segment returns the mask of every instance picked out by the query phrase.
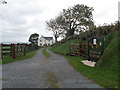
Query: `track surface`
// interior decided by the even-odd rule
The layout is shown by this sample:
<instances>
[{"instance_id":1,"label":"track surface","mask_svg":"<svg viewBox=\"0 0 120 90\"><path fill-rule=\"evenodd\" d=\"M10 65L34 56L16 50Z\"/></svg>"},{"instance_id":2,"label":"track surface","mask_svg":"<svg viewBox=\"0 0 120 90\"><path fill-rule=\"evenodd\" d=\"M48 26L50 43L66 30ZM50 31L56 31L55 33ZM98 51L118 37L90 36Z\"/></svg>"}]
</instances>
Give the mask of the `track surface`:
<instances>
[{"instance_id":1,"label":"track surface","mask_svg":"<svg viewBox=\"0 0 120 90\"><path fill-rule=\"evenodd\" d=\"M2 81L3 79L2 86L4 88L49 88L47 87L54 88L103 88L101 87L91 80L90 80L82 75L78 72L68 63L67 59L62 56L61 56L57 54L52 53L51 51L47 50L51 55L51 57L50 58L46 58L42 53L40 49L39 52L33 57L32 58L20 61L17 61L12 63L6 64L2 66Z\"/></svg>"}]
</instances>

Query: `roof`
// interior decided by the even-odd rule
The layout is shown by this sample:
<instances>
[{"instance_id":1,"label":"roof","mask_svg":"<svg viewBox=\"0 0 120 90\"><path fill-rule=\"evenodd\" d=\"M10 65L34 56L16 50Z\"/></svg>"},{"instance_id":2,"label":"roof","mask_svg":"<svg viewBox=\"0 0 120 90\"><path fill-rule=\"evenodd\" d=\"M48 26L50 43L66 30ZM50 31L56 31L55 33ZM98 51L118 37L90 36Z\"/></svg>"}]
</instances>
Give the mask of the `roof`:
<instances>
[{"instance_id":1,"label":"roof","mask_svg":"<svg viewBox=\"0 0 120 90\"><path fill-rule=\"evenodd\" d=\"M53 37L42 37L45 38L47 40L53 40Z\"/></svg>"}]
</instances>

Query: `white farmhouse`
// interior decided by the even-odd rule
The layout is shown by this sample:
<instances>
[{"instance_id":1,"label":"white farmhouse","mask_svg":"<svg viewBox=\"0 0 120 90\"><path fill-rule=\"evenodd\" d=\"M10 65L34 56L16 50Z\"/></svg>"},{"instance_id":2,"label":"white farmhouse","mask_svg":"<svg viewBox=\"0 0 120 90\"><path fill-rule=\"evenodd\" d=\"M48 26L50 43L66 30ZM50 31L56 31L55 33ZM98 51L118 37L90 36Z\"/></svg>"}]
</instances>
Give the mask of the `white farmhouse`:
<instances>
[{"instance_id":1,"label":"white farmhouse","mask_svg":"<svg viewBox=\"0 0 120 90\"><path fill-rule=\"evenodd\" d=\"M54 42L53 37L47 37L41 36L38 40L38 46L46 46L44 45L48 46L52 45Z\"/></svg>"}]
</instances>

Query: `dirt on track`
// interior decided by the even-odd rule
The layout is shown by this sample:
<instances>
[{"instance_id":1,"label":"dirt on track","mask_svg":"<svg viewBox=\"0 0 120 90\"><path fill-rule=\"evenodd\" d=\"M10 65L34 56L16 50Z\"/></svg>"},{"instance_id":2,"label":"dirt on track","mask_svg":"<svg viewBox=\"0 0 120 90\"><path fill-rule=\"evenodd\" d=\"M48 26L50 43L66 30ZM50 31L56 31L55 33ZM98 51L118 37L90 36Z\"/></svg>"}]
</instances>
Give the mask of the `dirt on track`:
<instances>
[{"instance_id":1,"label":"dirt on track","mask_svg":"<svg viewBox=\"0 0 120 90\"><path fill-rule=\"evenodd\" d=\"M42 48L35 56L29 59L24 60L2 65L2 87L5 88L49 88L47 87L52 88L102 88L94 82L85 77L74 69L68 62L67 59L62 56L51 52L52 51L47 50L51 55L51 57L49 58L45 57L42 53Z\"/></svg>"}]
</instances>

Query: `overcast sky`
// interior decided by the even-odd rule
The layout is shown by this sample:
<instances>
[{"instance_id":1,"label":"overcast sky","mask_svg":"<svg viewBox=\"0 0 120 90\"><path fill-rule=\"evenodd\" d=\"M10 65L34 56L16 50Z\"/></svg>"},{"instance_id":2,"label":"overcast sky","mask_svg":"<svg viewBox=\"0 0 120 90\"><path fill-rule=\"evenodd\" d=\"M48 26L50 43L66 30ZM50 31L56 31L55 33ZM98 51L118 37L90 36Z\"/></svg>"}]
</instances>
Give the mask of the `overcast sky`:
<instances>
[{"instance_id":1,"label":"overcast sky","mask_svg":"<svg viewBox=\"0 0 120 90\"><path fill-rule=\"evenodd\" d=\"M32 33L38 33L41 37L41 35L48 36L52 36L52 33L45 28L47 28L46 25L45 21L49 20L49 19L53 18L59 14L62 10L63 9L67 9L67 8L76 4L84 4L86 5L94 8L93 14L93 18L96 25L102 25L105 23L109 24L112 23L113 23L118 20L118 1L120 0L5 0L9 3L2 5L4 4L0 4L0 35L2 35L2 40L3 42L14 41L23 42L27 42L29 37ZM1 41L1 37L0 39Z\"/></svg>"}]
</instances>

